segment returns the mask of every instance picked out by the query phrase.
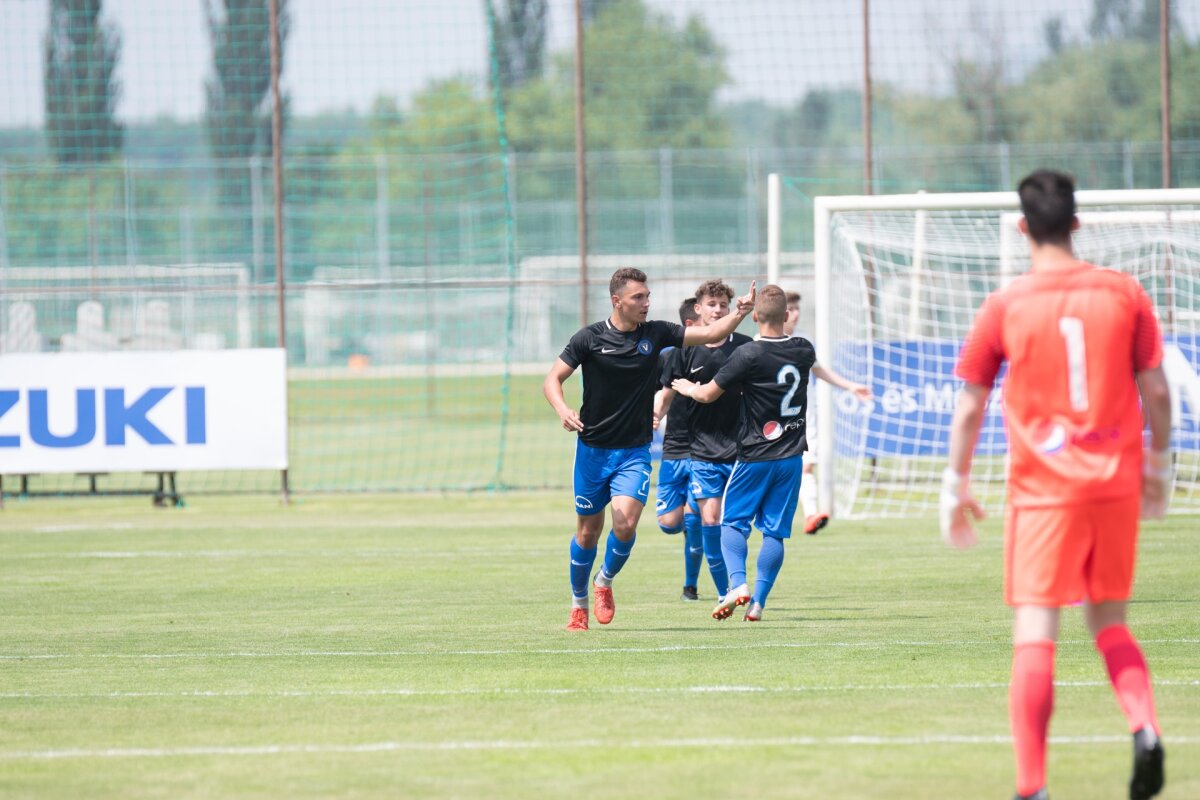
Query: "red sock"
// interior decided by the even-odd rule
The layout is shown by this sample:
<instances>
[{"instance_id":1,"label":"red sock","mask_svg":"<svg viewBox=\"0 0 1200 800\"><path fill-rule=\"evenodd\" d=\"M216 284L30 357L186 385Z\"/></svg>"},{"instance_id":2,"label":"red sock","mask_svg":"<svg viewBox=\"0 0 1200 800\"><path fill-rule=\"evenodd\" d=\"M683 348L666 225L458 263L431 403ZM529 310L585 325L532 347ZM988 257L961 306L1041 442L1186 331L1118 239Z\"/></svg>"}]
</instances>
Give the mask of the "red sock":
<instances>
[{"instance_id":1,"label":"red sock","mask_svg":"<svg viewBox=\"0 0 1200 800\"><path fill-rule=\"evenodd\" d=\"M1142 651L1136 640L1124 624L1115 624L1107 627L1098 634L1095 641L1096 647L1104 658L1109 676L1118 701L1128 720L1130 732L1134 732L1146 726L1152 727L1156 734L1160 734L1154 703L1148 668Z\"/></svg>"},{"instance_id":2,"label":"red sock","mask_svg":"<svg viewBox=\"0 0 1200 800\"><path fill-rule=\"evenodd\" d=\"M1053 708L1055 643L1051 640L1037 640L1014 645L1013 663L1009 697L1010 721L1017 767L1017 793L1023 795L1032 794L1046 785L1045 771L1048 727Z\"/></svg>"}]
</instances>

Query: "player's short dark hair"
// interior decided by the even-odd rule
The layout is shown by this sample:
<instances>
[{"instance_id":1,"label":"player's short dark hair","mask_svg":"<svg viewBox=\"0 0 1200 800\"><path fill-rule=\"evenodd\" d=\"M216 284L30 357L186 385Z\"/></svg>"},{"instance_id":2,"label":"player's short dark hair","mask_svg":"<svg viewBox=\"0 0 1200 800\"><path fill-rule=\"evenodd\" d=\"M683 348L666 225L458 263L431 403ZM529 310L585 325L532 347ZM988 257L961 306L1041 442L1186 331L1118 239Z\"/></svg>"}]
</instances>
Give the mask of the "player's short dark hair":
<instances>
[{"instance_id":1,"label":"player's short dark hair","mask_svg":"<svg viewBox=\"0 0 1200 800\"><path fill-rule=\"evenodd\" d=\"M1019 184L1018 194L1030 237L1038 244L1069 244L1076 213L1076 205L1074 196L1075 184L1073 177L1067 173L1046 169L1039 169L1025 177Z\"/></svg>"},{"instance_id":2,"label":"player's short dark hair","mask_svg":"<svg viewBox=\"0 0 1200 800\"><path fill-rule=\"evenodd\" d=\"M696 322L699 318L699 314L695 311L695 306L697 302L697 298L693 296L685 299L681 304L679 308L680 323L685 325L689 321Z\"/></svg>"},{"instance_id":3,"label":"player's short dark hair","mask_svg":"<svg viewBox=\"0 0 1200 800\"><path fill-rule=\"evenodd\" d=\"M778 325L785 321L787 313L787 301L785 293L778 285L769 284L759 290L754 309L758 323Z\"/></svg>"},{"instance_id":4,"label":"player's short dark hair","mask_svg":"<svg viewBox=\"0 0 1200 800\"><path fill-rule=\"evenodd\" d=\"M704 282L698 286L695 292L696 301L698 302L705 297L723 298L730 301L735 295L734 290L720 279L712 279Z\"/></svg>"},{"instance_id":5,"label":"player's short dark hair","mask_svg":"<svg viewBox=\"0 0 1200 800\"><path fill-rule=\"evenodd\" d=\"M609 286L610 290L610 295L618 295L628 282L639 282L645 284L647 281L647 275L641 270L634 268L627 267L616 270L611 277Z\"/></svg>"},{"instance_id":6,"label":"player's short dark hair","mask_svg":"<svg viewBox=\"0 0 1200 800\"><path fill-rule=\"evenodd\" d=\"M784 293L787 305L800 305L802 298L800 293L793 291Z\"/></svg>"}]
</instances>

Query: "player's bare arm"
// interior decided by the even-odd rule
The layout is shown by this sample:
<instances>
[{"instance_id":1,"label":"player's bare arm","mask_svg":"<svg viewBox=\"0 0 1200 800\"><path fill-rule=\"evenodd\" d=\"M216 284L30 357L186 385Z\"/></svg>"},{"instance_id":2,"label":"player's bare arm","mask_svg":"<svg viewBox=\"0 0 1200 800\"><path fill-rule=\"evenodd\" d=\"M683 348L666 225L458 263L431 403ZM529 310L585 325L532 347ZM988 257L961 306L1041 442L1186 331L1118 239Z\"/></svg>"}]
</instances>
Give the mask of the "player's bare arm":
<instances>
[{"instance_id":1,"label":"player's bare arm","mask_svg":"<svg viewBox=\"0 0 1200 800\"><path fill-rule=\"evenodd\" d=\"M940 522L943 539L953 547L964 548L973 546L977 540L970 516L977 520L985 516L984 510L970 493L969 474L973 454L986 411L990 388L967 382L959 395L950 429L949 464L944 472L940 502Z\"/></svg>"},{"instance_id":2,"label":"player's bare arm","mask_svg":"<svg viewBox=\"0 0 1200 800\"><path fill-rule=\"evenodd\" d=\"M543 391L544 395L551 406L559 416L563 429L572 432L582 432L584 427L576 410L572 408L566 403L563 391L563 382L573 374L575 369L558 357L551 367L543 383Z\"/></svg>"},{"instance_id":3,"label":"player's bare arm","mask_svg":"<svg viewBox=\"0 0 1200 800\"><path fill-rule=\"evenodd\" d=\"M753 311L756 295L756 282L752 280L748 294L737 298L737 310L710 325L702 326L693 326L685 328L683 344L687 346L695 346L713 343L722 342L734 332L743 319Z\"/></svg>"},{"instance_id":4,"label":"player's bare arm","mask_svg":"<svg viewBox=\"0 0 1200 800\"><path fill-rule=\"evenodd\" d=\"M657 392L655 396L653 416L653 425L656 429L661 421L667 414L672 403L676 393L673 389L664 387Z\"/></svg>"},{"instance_id":5,"label":"player's bare arm","mask_svg":"<svg viewBox=\"0 0 1200 800\"><path fill-rule=\"evenodd\" d=\"M814 365L811 370L812 374L824 381L836 387L852 393L861 400L865 402L872 398L872 391L868 386L851 381L832 370L820 365Z\"/></svg>"},{"instance_id":6,"label":"player's bare arm","mask_svg":"<svg viewBox=\"0 0 1200 800\"><path fill-rule=\"evenodd\" d=\"M724 389L719 386L715 380L702 384L698 384L683 378L673 380L672 389L676 392L701 403L712 403L724 394Z\"/></svg>"},{"instance_id":7,"label":"player's bare arm","mask_svg":"<svg viewBox=\"0 0 1200 800\"><path fill-rule=\"evenodd\" d=\"M1169 449L1171 421L1171 406L1168 382L1161 365L1138 373L1136 377L1144 411L1150 428L1151 436L1150 445L1144 455L1142 483L1142 517L1147 518L1159 518L1165 515L1169 498L1171 478L1171 463Z\"/></svg>"}]
</instances>

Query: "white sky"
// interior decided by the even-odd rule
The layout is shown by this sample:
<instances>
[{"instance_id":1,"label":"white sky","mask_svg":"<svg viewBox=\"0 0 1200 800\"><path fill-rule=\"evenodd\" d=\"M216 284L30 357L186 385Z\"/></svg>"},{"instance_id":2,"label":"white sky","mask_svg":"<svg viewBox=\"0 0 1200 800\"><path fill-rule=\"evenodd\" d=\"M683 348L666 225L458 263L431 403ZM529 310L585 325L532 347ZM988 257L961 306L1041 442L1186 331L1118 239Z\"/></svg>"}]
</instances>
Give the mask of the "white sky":
<instances>
[{"instance_id":1,"label":"white sky","mask_svg":"<svg viewBox=\"0 0 1200 800\"><path fill-rule=\"evenodd\" d=\"M296 115L348 109L366 110L377 96L388 95L404 100L433 78L483 71L486 42L481 0L291 0L292 32L287 44L284 79ZM682 20L692 12L701 14L726 50L733 84L725 93L725 99L760 98L776 102L793 102L814 86L854 87L861 81L861 3L856 0L646 0L652 7ZM1093 0L872 0L872 56L875 81L945 89L945 61L956 52L974 54L994 49L995 42L972 30L998 30L1009 72L1015 74L1044 54L1042 24L1052 12L1065 15L1070 33L1079 36ZM122 86L118 115L126 121L168 116L184 120L201 117L211 57L202 0L106 0L105 18L119 27L123 40L119 74ZM0 0L0 127L40 126L42 119L42 44L48 21L48 0ZM569 48L573 37L573 0L551 0L551 49ZM1174 0L1174 13L1190 36L1200 31L1200 0Z\"/></svg>"}]
</instances>

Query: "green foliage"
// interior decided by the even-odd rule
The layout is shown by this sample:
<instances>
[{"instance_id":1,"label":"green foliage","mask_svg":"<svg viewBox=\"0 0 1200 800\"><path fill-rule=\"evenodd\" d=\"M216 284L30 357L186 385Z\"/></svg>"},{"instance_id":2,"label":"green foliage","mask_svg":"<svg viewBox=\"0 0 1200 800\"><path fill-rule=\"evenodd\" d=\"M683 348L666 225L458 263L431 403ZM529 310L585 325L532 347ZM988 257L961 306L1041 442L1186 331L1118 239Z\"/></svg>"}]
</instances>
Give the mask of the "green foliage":
<instances>
[{"instance_id":1,"label":"green foliage","mask_svg":"<svg viewBox=\"0 0 1200 800\"><path fill-rule=\"evenodd\" d=\"M1088 32L1094 41L1133 39L1148 42L1158 41L1160 20L1160 0L1141 0L1140 8L1135 8L1135 0L1094 0L1092 15L1088 24Z\"/></svg>"},{"instance_id":2,"label":"green foliage","mask_svg":"<svg viewBox=\"0 0 1200 800\"><path fill-rule=\"evenodd\" d=\"M506 91L524 84L540 75L543 67L548 21L548 0L503 0L499 12L492 0L485 0L489 19L495 21L492 33L495 45L500 87Z\"/></svg>"},{"instance_id":3,"label":"green foliage","mask_svg":"<svg viewBox=\"0 0 1200 800\"><path fill-rule=\"evenodd\" d=\"M271 146L270 86L271 82L269 13L267 0L206 0L205 7L213 50L214 76L206 83L206 125L211 150L215 157L238 159L269 153ZM278 20L281 54L289 27L288 0L278 0ZM219 12L212 3L217 1L222 7Z\"/></svg>"},{"instance_id":4,"label":"green foliage","mask_svg":"<svg viewBox=\"0 0 1200 800\"><path fill-rule=\"evenodd\" d=\"M640 0L616 0L606 3L587 28L584 65L588 147L595 150L641 150L662 148L718 148L730 144L729 125L716 106L716 92L728 82L724 51L700 19L693 16L680 28L666 15L653 12ZM570 151L574 149L574 55L570 52L555 54L550 76L512 93L508 106L510 140L517 152Z\"/></svg>"},{"instance_id":5,"label":"green foliage","mask_svg":"<svg viewBox=\"0 0 1200 800\"><path fill-rule=\"evenodd\" d=\"M9 260L15 265L43 266L48 262L69 265L100 265L125 264L138 255L178 262L179 218L174 214L139 228L135 244L127 238L126 213L179 207L186 189L185 181L177 175L166 181L139 181L120 164L105 164L79 168L24 166L9 171L4 181L5 201L9 210L4 219Z\"/></svg>"},{"instance_id":6,"label":"green foliage","mask_svg":"<svg viewBox=\"0 0 1200 800\"><path fill-rule=\"evenodd\" d=\"M120 51L120 38L115 28L100 21L103 0L52 0L44 51L44 90L47 140L54 159L60 164L85 164L108 160L121 151L124 129L114 116L120 87L114 75Z\"/></svg>"},{"instance_id":7,"label":"green foliage","mask_svg":"<svg viewBox=\"0 0 1200 800\"><path fill-rule=\"evenodd\" d=\"M255 160L271 153L271 78L269 0L204 0L213 52L214 73L206 85L205 124L210 150L217 162L217 191L222 215L208 234L218 242L218 248L236 260L244 260L253 248L250 216L254 205L253 190L258 176L266 173ZM278 26L281 63L289 26L288 0L278 0Z\"/></svg>"},{"instance_id":8,"label":"green foliage","mask_svg":"<svg viewBox=\"0 0 1200 800\"><path fill-rule=\"evenodd\" d=\"M590 24L597 15L606 7L612 5L620 0L582 0L581 4L582 18L585 25Z\"/></svg>"}]
</instances>

